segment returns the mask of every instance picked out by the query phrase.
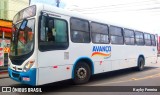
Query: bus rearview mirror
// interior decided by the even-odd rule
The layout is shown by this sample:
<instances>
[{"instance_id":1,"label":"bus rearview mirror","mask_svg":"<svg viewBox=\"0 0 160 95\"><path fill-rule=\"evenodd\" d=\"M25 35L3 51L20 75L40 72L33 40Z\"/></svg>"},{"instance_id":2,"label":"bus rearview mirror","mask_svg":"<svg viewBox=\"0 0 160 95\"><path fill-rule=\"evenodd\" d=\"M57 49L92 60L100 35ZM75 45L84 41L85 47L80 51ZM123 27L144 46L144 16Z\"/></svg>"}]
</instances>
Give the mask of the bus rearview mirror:
<instances>
[{"instance_id":1,"label":"bus rearview mirror","mask_svg":"<svg viewBox=\"0 0 160 95\"><path fill-rule=\"evenodd\" d=\"M24 30L27 25L28 20L24 19L21 24L20 26L20 30Z\"/></svg>"}]
</instances>

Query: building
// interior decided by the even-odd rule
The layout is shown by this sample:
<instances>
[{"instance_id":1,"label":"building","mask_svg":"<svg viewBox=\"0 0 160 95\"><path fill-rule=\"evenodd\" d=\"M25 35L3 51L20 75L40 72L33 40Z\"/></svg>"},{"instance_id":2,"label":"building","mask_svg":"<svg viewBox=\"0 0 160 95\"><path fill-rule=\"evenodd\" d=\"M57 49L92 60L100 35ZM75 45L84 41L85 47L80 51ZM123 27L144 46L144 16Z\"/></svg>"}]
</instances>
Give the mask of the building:
<instances>
[{"instance_id":1,"label":"building","mask_svg":"<svg viewBox=\"0 0 160 95\"><path fill-rule=\"evenodd\" d=\"M29 0L0 0L0 19L7 20L13 20L14 15L19 11L28 6L29 6Z\"/></svg>"},{"instance_id":2,"label":"building","mask_svg":"<svg viewBox=\"0 0 160 95\"><path fill-rule=\"evenodd\" d=\"M12 22L13 18L16 14L19 11L28 6L29 6L29 0L0 0L0 49L1 47L0 52L0 67L7 66L7 61L5 64L5 57L6 55L4 53L4 48L10 44L10 39L12 34L11 30L12 26ZM1 67L0 69L1 71Z\"/></svg>"},{"instance_id":3,"label":"building","mask_svg":"<svg viewBox=\"0 0 160 95\"><path fill-rule=\"evenodd\" d=\"M11 36L11 32L12 22L13 18L17 12L28 6L29 6L29 0L0 0L0 38L4 38L2 37L7 38L5 37L10 38Z\"/></svg>"}]
</instances>

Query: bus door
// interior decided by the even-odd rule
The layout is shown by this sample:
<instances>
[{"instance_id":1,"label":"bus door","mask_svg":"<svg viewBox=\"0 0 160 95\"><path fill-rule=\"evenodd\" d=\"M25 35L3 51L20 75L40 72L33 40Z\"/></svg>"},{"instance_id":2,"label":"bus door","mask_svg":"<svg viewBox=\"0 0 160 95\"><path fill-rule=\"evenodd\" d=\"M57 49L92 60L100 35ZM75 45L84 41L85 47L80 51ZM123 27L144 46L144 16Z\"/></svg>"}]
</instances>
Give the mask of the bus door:
<instances>
[{"instance_id":1,"label":"bus door","mask_svg":"<svg viewBox=\"0 0 160 95\"><path fill-rule=\"evenodd\" d=\"M43 80L47 80L47 82L50 82L56 81L67 78L70 77L66 75L70 73L67 73L65 70L67 64L69 63L68 60L69 53L68 52L69 43L68 38L68 29L66 17L59 16L62 18L60 18L55 17L52 15L42 15L40 18L40 22L39 43L38 62L39 70L39 83L45 83L46 81ZM44 79L45 78L47 79Z\"/></svg>"}]
</instances>

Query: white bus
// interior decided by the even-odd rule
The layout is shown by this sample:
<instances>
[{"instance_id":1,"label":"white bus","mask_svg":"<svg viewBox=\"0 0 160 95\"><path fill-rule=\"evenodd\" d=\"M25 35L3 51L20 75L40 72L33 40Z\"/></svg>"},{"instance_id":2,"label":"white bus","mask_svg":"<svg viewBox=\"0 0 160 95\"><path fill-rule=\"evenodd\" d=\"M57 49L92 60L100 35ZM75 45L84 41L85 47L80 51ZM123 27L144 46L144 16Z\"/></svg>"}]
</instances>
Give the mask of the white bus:
<instances>
[{"instance_id":1,"label":"white bus","mask_svg":"<svg viewBox=\"0 0 160 95\"><path fill-rule=\"evenodd\" d=\"M14 80L26 84L33 85L41 85L51 83L68 79L73 79L74 83L79 84L86 83L90 79L91 75L106 72L127 68L134 67L141 71L147 65L156 63L157 59L157 47L156 39L155 35L124 27L105 22L106 21L92 19L84 16L51 6L42 4L38 4L26 8L17 13L13 20L12 38L11 45L11 49L9 57L9 66L8 70L10 78Z\"/></svg>"}]
</instances>

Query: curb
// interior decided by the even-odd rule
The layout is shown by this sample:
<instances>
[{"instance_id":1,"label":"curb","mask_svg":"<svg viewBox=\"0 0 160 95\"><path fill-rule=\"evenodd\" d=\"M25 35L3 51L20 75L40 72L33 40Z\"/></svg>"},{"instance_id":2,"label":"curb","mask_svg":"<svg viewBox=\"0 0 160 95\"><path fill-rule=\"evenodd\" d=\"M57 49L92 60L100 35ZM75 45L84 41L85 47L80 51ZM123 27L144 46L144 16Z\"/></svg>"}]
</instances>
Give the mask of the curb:
<instances>
[{"instance_id":1,"label":"curb","mask_svg":"<svg viewBox=\"0 0 160 95\"><path fill-rule=\"evenodd\" d=\"M9 77L8 72L7 70L3 71L0 71L0 79L7 78Z\"/></svg>"},{"instance_id":2,"label":"curb","mask_svg":"<svg viewBox=\"0 0 160 95\"><path fill-rule=\"evenodd\" d=\"M0 70L0 74L7 73L9 72L6 70Z\"/></svg>"}]
</instances>

